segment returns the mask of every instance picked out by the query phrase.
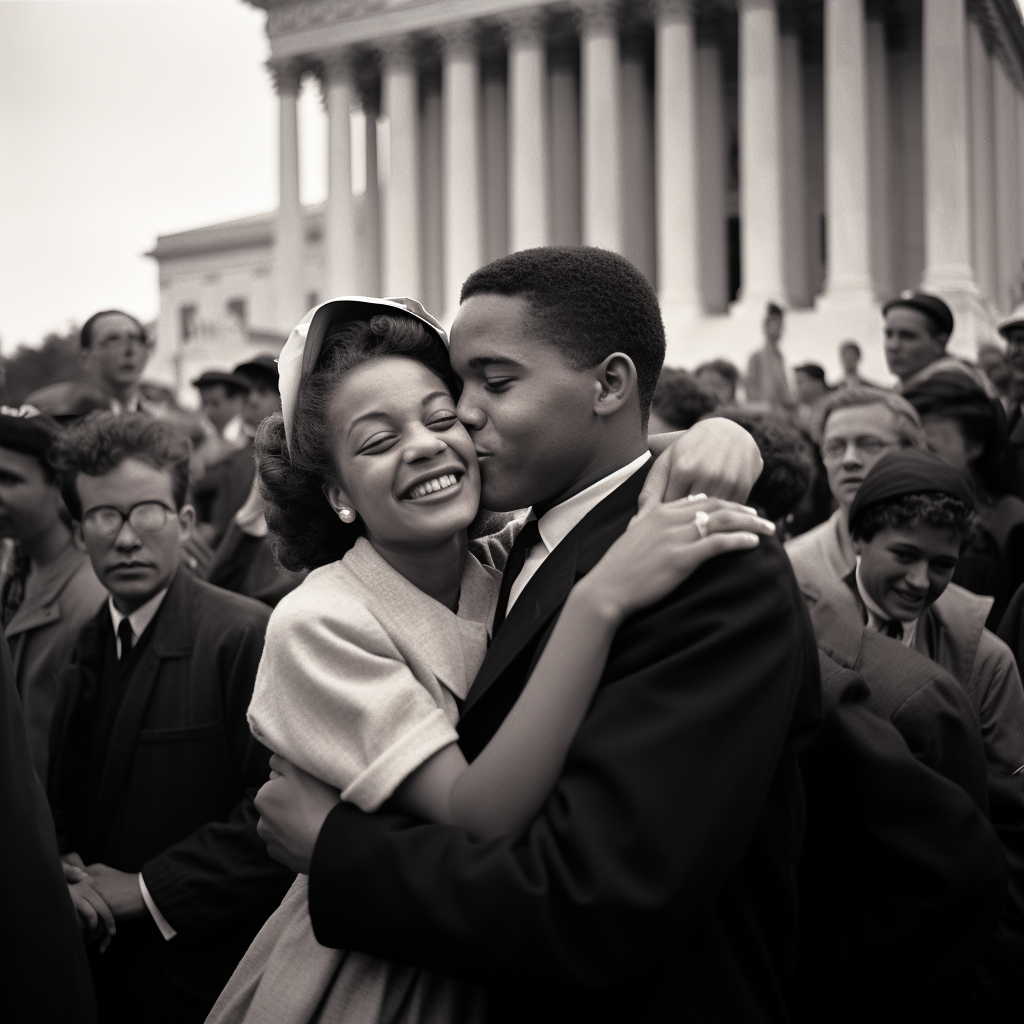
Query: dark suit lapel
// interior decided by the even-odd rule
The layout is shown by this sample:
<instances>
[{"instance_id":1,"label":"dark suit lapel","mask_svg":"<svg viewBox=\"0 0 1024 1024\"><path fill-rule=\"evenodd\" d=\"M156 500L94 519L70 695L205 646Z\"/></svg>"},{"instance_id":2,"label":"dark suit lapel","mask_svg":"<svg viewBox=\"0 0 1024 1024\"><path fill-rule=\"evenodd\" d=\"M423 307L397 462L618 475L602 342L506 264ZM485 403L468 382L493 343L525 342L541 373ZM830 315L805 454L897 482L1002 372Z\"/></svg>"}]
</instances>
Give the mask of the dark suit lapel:
<instances>
[{"instance_id":1,"label":"dark suit lapel","mask_svg":"<svg viewBox=\"0 0 1024 1024\"><path fill-rule=\"evenodd\" d=\"M93 843L101 842L108 833L120 794L130 771L139 735L157 680L162 659L186 654L191 648L192 593L193 589L191 573L180 567L157 614L152 638L128 679L123 699L114 724L97 799L92 836Z\"/></svg>"},{"instance_id":2,"label":"dark suit lapel","mask_svg":"<svg viewBox=\"0 0 1024 1024\"><path fill-rule=\"evenodd\" d=\"M576 581L593 567L624 529L636 511L638 495L652 463L650 459L610 495L589 512L550 554L524 589L495 636L462 710L463 717L491 689L505 670L528 645L536 639L563 604Z\"/></svg>"}]
</instances>

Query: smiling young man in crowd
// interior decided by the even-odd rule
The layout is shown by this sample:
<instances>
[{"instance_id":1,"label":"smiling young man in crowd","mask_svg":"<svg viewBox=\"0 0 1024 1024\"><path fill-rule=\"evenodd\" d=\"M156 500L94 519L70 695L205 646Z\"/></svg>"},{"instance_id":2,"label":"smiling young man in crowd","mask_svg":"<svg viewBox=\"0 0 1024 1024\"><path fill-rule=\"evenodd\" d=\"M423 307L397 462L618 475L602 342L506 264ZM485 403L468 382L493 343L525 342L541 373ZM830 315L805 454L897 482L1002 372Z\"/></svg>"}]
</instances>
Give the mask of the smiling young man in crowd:
<instances>
[{"instance_id":1,"label":"smiling young man in crowd","mask_svg":"<svg viewBox=\"0 0 1024 1024\"><path fill-rule=\"evenodd\" d=\"M1004 849L1010 873L1010 889L997 944L988 963L985 983L992 1010L1009 1008L1024 979L1024 690L1010 649L984 626L992 598L976 596L950 583L962 548L970 540L975 520L973 496L964 476L931 453L909 450L886 454L869 473L850 508L850 533L857 556L857 567L844 580L854 600L850 608L870 630L885 634L932 659L949 672L967 692L981 731L987 767L989 814Z\"/></svg>"},{"instance_id":2,"label":"smiling young man in crowd","mask_svg":"<svg viewBox=\"0 0 1024 1024\"><path fill-rule=\"evenodd\" d=\"M82 633L66 677L63 706L57 710L51 778L51 800L72 897L84 928L91 933L90 962L101 1021L202 1022L241 955L289 885L290 876L269 858L257 832L253 796L268 776L268 752L252 738L246 720L269 612L263 605L199 581L181 565L182 550L195 518L186 500L190 451L187 439L169 423L132 413L94 415L61 435L50 455L81 540L108 598Z\"/></svg>"},{"instance_id":3,"label":"smiling young man in crowd","mask_svg":"<svg viewBox=\"0 0 1024 1024\"><path fill-rule=\"evenodd\" d=\"M662 603L633 617L618 634L597 696L570 749L555 790L524 838L479 844L455 827L430 825L385 813L365 815L289 767L260 792L261 830L276 855L310 873L310 911L318 939L326 945L360 950L486 983L491 990L491 1020L660 1020L687 1014L696 1020L785 1021L796 929L795 881L804 812L796 757L817 726L820 703L818 657L798 589L779 544L768 540L754 550L704 566ZM516 700L574 582L591 568L633 517L650 465L645 425L666 345L656 295L638 270L615 254L587 247L522 251L483 268L467 280L452 333L451 362L464 383L458 409L480 456L484 505L491 510L533 509L506 566L495 636L463 708L459 743L470 761L486 745Z\"/></svg>"}]
</instances>

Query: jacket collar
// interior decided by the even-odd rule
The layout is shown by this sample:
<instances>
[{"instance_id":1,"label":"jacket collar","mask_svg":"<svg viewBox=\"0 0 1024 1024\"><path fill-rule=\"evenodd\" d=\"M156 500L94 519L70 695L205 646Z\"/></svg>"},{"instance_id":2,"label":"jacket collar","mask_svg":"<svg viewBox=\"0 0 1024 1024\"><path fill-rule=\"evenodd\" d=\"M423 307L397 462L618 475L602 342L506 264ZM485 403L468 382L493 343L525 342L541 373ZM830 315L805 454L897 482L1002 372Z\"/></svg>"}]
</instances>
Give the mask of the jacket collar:
<instances>
[{"instance_id":1,"label":"jacket collar","mask_svg":"<svg viewBox=\"0 0 1024 1024\"><path fill-rule=\"evenodd\" d=\"M928 657L936 661L966 687L972 678L975 661L987 617L995 600L991 597L976 595L951 582L942 594L921 616L914 646Z\"/></svg>"},{"instance_id":2,"label":"jacket collar","mask_svg":"<svg viewBox=\"0 0 1024 1024\"><path fill-rule=\"evenodd\" d=\"M636 513L638 498L652 464L649 460L583 518L551 553L525 587L495 636L470 691L462 716L481 700L517 656L545 627L555 612L561 607L577 580L593 568Z\"/></svg>"},{"instance_id":3,"label":"jacket collar","mask_svg":"<svg viewBox=\"0 0 1024 1024\"><path fill-rule=\"evenodd\" d=\"M850 588L846 579L839 583L821 583L805 579L800 581L800 588L807 604L818 646L825 654L845 668L855 669L861 650L864 629L859 598Z\"/></svg>"},{"instance_id":4,"label":"jacket collar","mask_svg":"<svg viewBox=\"0 0 1024 1024\"><path fill-rule=\"evenodd\" d=\"M40 573L32 583L31 593L26 593L25 599L12 618L5 631L8 638L35 628L61 620L60 596L73 577L89 564L87 555L72 545L63 557Z\"/></svg>"},{"instance_id":5,"label":"jacket collar","mask_svg":"<svg viewBox=\"0 0 1024 1024\"><path fill-rule=\"evenodd\" d=\"M373 614L396 636L407 637L419 660L460 700L465 699L476 671L487 649L489 630L495 607L500 576L496 570L486 568L470 553L467 558L460 591L458 613L453 612L415 586L390 565L365 538L360 538L344 558L344 565L362 584L371 600Z\"/></svg>"}]
</instances>

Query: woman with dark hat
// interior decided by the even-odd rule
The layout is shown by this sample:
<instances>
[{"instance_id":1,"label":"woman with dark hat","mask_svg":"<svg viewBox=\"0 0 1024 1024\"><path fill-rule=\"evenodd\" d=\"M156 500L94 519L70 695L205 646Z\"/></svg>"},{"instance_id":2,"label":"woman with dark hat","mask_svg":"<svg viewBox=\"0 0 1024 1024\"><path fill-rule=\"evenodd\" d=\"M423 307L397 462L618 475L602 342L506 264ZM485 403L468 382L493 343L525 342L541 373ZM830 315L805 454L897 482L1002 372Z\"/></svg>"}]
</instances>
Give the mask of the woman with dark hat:
<instances>
[{"instance_id":1,"label":"woman with dark hat","mask_svg":"<svg viewBox=\"0 0 1024 1024\"><path fill-rule=\"evenodd\" d=\"M974 593L994 598L986 626L995 631L1015 591L1024 581L1024 501L1012 493L1007 465L1007 444L1006 421L1000 401L993 399L961 373L940 372L903 393L920 414L928 445L946 464L962 472L972 483L980 525L971 544L962 552L953 581Z\"/></svg>"}]
</instances>

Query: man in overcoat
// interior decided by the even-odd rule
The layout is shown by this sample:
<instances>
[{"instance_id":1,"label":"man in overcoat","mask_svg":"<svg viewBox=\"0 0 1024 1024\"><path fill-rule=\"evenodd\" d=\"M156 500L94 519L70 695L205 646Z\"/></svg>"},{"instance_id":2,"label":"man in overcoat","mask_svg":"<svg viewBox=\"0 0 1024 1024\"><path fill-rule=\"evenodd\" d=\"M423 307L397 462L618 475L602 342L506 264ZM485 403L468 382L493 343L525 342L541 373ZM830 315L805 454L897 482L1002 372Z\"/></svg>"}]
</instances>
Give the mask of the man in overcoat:
<instances>
[{"instance_id":1,"label":"man in overcoat","mask_svg":"<svg viewBox=\"0 0 1024 1024\"><path fill-rule=\"evenodd\" d=\"M115 924L94 937L89 959L102 1021L201 1022L255 934L283 896L292 876L269 858L257 832L253 796L268 776L268 752L252 738L245 718L261 653L268 612L264 605L201 582L181 565L181 547L193 523L193 510L184 503L188 480L188 443L170 424L138 414L96 416L63 434L52 454L65 498L108 600L82 633L68 673L65 700L56 723L51 792L63 860L89 874L71 889L84 920L97 899L109 910Z\"/></svg>"}]
</instances>

